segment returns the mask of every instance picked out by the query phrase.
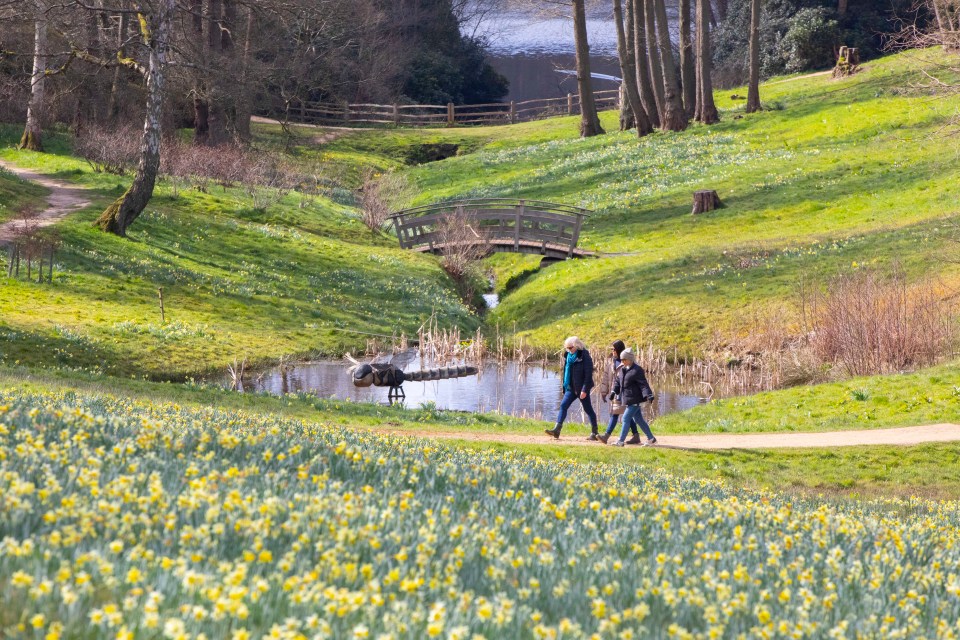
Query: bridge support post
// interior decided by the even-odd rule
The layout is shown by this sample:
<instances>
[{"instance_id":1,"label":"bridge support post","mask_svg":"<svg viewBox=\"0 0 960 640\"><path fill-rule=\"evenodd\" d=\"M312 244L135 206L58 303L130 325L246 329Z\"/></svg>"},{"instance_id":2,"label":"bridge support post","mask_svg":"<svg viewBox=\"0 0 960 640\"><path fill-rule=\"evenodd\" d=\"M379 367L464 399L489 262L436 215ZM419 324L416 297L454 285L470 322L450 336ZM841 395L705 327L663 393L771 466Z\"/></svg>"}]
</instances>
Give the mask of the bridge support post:
<instances>
[{"instance_id":1,"label":"bridge support post","mask_svg":"<svg viewBox=\"0 0 960 640\"><path fill-rule=\"evenodd\" d=\"M521 199L515 209L514 245L514 251L519 253L522 221L525 210L525 201Z\"/></svg>"},{"instance_id":2,"label":"bridge support post","mask_svg":"<svg viewBox=\"0 0 960 640\"><path fill-rule=\"evenodd\" d=\"M578 243L583 220L585 213L583 209L579 209L576 217L576 221L568 252L568 258L573 256L573 252Z\"/></svg>"}]
</instances>

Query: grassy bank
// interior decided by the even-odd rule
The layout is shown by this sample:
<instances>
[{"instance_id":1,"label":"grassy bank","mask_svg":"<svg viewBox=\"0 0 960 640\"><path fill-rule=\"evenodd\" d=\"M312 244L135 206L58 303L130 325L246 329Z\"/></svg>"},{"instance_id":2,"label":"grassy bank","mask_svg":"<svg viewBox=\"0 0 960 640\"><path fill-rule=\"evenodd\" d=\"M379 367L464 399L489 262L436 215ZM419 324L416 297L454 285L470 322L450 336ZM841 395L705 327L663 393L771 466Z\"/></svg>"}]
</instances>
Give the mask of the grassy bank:
<instances>
[{"instance_id":1,"label":"grassy bank","mask_svg":"<svg viewBox=\"0 0 960 640\"><path fill-rule=\"evenodd\" d=\"M482 143L477 150L445 161L405 169L420 191L416 202L462 197L492 196L537 198L588 207L596 212L585 226L581 244L596 250L627 255L557 264L527 278L507 295L487 322L517 329L539 346L553 348L567 335L579 334L590 343L605 343L612 335L696 355L709 343L723 343L755 327L755 317L775 308L792 307L800 277L822 282L839 273L866 266L882 268L901 267L914 279L934 272L951 288L960 283L960 269L939 259L954 248L956 205L960 187L956 140L945 136L960 101L956 98L938 99L907 89L920 78L916 51L872 61L860 74L841 80L819 76L765 84L761 92L767 110L744 116L738 89L717 93L722 123L709 127L695 125L683 133L657 133L638 141L632 132L616 132L616 113L602 115L608 134L584 140L576 138L576 118L460 132L391 133L376 154L400 158L404 136L471 136ZM696 217L690 215L692 191L702 188L717 189L726 208ZM317 152L369 152L372 132L344 135ZM516 263L498 259L492 266L508 279L516 272Z\"/></svg>"},{"instance_id":2,"label":"grassy bank","mask_svg":"<svg viewBox=\"0 0 960 640\"><path fill-rule=\"evenodd\" d=\"M472 329L477 321L458 297L455 287L433 258L400 251L386 235L368 231L354 211L323 196L303 197L294 191L265 209L254 208L244 190L211 185L205 193L189 188L176 193L170 183L161 183L145 214L132 226L130 240L101 233L91 225L103 206L125 188L130 178L93 173L85 162L70 156L63 136L49 135L47 141L50 153L41 154L12 150L16 128L0 128L0 158L89 188L95 204L56 225L64 244L58 254L53 286L7 279L0 288L0 361L94 369L119 374L175 379L226 368L227 363L248 358L253 364L293 355L336 354L365 347L367 337L358 332L411 334L434 311L450 324ZM158 293L163 288L166 323L161 323Z\"/></svg>"},{"instance_id":3,"label":"grassy bank","mask_svg":"<svg viewBox=\"0 0 960 640\"><path fill-rule=\"evenodd\" d=\"M25 210L34 210L45 206L45 198L48 192L44 187L22 180L0 167L0 222L5 222L15 218Z\"/></svg>"}]
</instances>

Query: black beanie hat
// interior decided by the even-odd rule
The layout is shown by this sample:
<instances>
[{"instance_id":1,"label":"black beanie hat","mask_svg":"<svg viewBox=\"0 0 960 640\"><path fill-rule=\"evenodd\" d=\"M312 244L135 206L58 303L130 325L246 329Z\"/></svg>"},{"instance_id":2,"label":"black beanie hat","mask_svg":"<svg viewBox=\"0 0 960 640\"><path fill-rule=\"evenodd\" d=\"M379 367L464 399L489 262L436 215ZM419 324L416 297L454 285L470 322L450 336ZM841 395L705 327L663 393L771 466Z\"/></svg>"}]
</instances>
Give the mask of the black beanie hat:
<instances>
[{"instance_id":1,"label":"black beanie hat","mask_svg":"<svg viewBox=\"0 0 960 640\"><path fill-rule=\"evenodd\" d=\"M623 341L619 340L615 340L611 345L619 358L621 352L625 349L625 345Z\"/></svg>"}]
</instances>

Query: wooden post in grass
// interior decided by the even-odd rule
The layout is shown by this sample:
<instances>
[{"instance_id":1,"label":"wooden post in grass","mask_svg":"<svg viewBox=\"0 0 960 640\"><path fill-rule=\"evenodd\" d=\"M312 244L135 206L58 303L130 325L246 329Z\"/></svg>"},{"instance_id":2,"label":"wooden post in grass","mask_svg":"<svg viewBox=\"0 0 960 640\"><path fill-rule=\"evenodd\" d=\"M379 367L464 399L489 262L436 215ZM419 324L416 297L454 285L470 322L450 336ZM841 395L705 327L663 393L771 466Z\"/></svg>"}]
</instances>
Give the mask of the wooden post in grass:
<instances>
[{"instance_id":1,"label":"wooden post in grass","mask_svg":"<svg viewBox=\"0 0 960 640\"><path fill-rule=\"evenodd\" d=\"M573 94L568 92L567 97L567 115L573 115Z\"/></svg>"},{"instance_id":2,"label":"wooden post in grass","mask_svg":"<svg viewBox=\"0 0 960 640\"><path fill-rule=\"evenodd\" d=\"M454 103L451 102L447 104L447 122L448 126L454 126L455 122L455 108Z\"/></svg>"},{"instance_id":3,"label":"wooden post in grass","mask_svg":"<svg viewBox=\"0 0 960 640\"><path fill-rule=\"evenodd\" d=\"M398 127L400 123L399 108L397 104L392 104L393 110L392 115L394 127Z\"/></svg>"},{"instance_id":4,"label":"wooden post in grass","mask_svg":"<svg viewBox=\"0 0 960 640\"><path fill-rule=\"evenodd\" d=\"M7 278L12 277L13 273L14 265L15 260L18 249L18 245L16 243L12 243L8 250L8 261Z\"/></svg>"},{"instance_id":5,"label":"wooden post in grass","mask_svg":"<svg viewBox=\"0 0 960 640\"><path fill-rule=\"evenodd\" d=\"M51 284L53 283L53 270L55 251L55 245L52 241L50 245L49 255L48 278L48 283Z\"/></svg>"},{"instance_id":6,"label":"wooden post in grass","mask_svg":"<svg viewBox=\"0 0 960 640\"><path fill-rule=\"evenodd\" d=\"M510 124L515 124L517 120L516 119L516 106L515 101L510 101L510 114L509 116Z\"/></svg>"},{"instance_id":7,"label":"wooden post in grass","mask_svg":"<svg viewBox=\"0 0 960 640\"><path fill-rule=\"evenodd\" d=\"M161 320L161 324L165 324L165 314L163 296L163 291L162 287L158 289L158 295L160 308Z\"/></svg>"},{"instance_id":8,"label":"wooden post in grass","mask_svg":"<svg viewBox=\"0 0 960 640\"><path fill-rule=\"evenodd\" d=\"M694 200L692 214L699 214L717 209L722 205L716 190L697 190L694 194Z\"/></svg>"}]
</instances>

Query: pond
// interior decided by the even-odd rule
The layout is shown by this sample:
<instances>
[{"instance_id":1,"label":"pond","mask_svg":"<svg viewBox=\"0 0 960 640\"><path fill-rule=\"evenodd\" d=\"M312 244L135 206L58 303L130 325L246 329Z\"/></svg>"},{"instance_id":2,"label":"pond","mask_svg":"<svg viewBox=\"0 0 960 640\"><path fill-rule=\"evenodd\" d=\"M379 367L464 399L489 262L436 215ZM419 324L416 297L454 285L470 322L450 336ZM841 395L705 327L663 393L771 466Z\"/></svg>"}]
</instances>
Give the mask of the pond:
<instances>
[{"instance_id":1,"label":"pond","mask_svg":"<svg viewBox=\"0 0 960 640\"><path fill-rule=\"evenodd\" d=\"M441 409L475 412L492 412L549 421L555 420L561 398L560 371L554 368L508 361L500 365L490 361L481 368L479 375L456 379L426 382L406 382L403 386L406 397L402 404L413 409L430 403ZM359 402L386 403L388 389L384 388L358 388L353 386L348 370L349 363L341 360L323 360L267 370L244 382L245 389L276 394L304 392L326 398L349 399ZM648 419L664 414L688 409L704 402L693 389L682 390L653 383L657 397L653 405L644 406L644 414ZM393 363L406 371L418 370L420 365L415 349L393 357ZM609 403L600 402L595 393L594 405L603 424L608 419ZM586 423L578 402L573 404L568 421Z\"/></svg>"}]
</instances>

